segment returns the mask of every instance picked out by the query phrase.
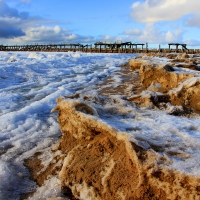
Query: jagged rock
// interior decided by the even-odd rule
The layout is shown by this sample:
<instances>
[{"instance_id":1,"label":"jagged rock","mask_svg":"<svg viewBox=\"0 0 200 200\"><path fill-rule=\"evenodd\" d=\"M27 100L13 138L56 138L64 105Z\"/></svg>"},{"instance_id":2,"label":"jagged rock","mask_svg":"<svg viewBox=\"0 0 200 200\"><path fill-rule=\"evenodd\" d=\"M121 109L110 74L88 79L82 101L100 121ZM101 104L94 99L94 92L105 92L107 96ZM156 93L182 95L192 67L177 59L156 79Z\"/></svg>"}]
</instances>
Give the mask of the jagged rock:
<instances>
[{"instance_id":1,"label":"jagged rock","mask_svg":"<svg viewBox=\"0 0 200 200\"><path fill-rule=\"evenodd\" d=\"M189 64L185 63L179 63L174 65L176 66L174 67L185 68L186 68L194 70L198 70L198 67L194 64L187 63Z\"/></svg>"},{"instance_id":2,"label":"jagged rock","mask_svg":"<svg viewBox=\"0 0 200 200\"><path fill-rule=\"evenodd\" d=\"M153 108L155 104L154 103L156 100L156 95L153 94L155 93L149 93L145 95L140 94L142 95L138 95L132 96L133 97L129 98L129 101L132 101L136 103L141 107L149 108Z\"/></svg>"},{"instance_id":3,"label":"jagged rock","mask_svg":"<svg viewBox=\"0 0 200 200\"><path fill-rule=\"evenodd\" d=\"M147 88L153 83L153 84L157 84L158 83L162 85L162 88L168 91L178 86L179 82L183 81L189 78L193 77L193 74L188 75L186 74L179 74L174 72L173 67L168 64L149 63L146 63L141 66L140 71L141 81L144 87Z\"/></svg>"},{"instance_id":4,"label":"jagged rock","mask_svg":"<svg viewBox=\"0 0 200 200\"><path fill-rule=\"evenodd\" d=\"M58 119L62 133L62 137L60 143L60 149L66 156L64 160L62 168L59 174L62 183L62 187L71 189L76 198L83 199L99 200L112 199L124 200L129 199L149 199L153 200L180 199L194 199L200 196L200 179L194 176L190 176L174 170L164 167L169 162L165 157L159 156L152 150L146 150L139 146L129 140L128 135L114 129L99 119L94 108L87 104L81 101L67 101L63 99L58 99L57 106L53 111L57 110L59 113Z\"/></svg>"},{"instance_id":5,"label":"jagged rock","mask_svg":"<svg viewBox=\"0 0 200 200\"><path fill-rule=\"evenodd\" d=\"M131 97L130 100L133 101L143 107L152 108L155 106L158 106L162 98L158 98L158 96L154 93L165 93L170 92L167 94L167 99L171 104L181 106L185 109L192 109L199 114L200 110L200 106L198 102L200 101L200 85L198 81L193 85L189 87L184 85L187 81L192 78L196 80L194 77L194 73L191 72L190 74L186 73L178 73L174 70L172 66L168 64L163 64L148 62L148 60L144 60L138 59L140 60L132 60L132 69L136 69L140 68L139 74L141 78L141 82L146 90L151 92L146 95L142 94ZM182 58L183 57L187 57L184 53L178 56L180 57L173 60L174 64L176 62L184 61L184 63L175 64L176 67L187 68L195 70L199 67L195 64L195 60ZM183 85L180 88L179 85ZM166 95L160 95L165 97Z\"/></svg>"},{"instance_id":6,"label":"jagged rock","mask_svg":"<svg viewBox=\"0 0 200 200\"><path fill-rule=\"evenodd\" d=\"M133 59L129 60L129 63L128 63L131 69L135 71L135 70L139 70L142 65L148 61L141 59Z\"/></svg>"},{"instance_id":7,"label":"jagged rock","mask_svg":"<svg viewBox=\"0 0 200 200\"><path fill-rule=\"evenodd\" d=\"M197 64L195 59L187 59L186 58L185 63L193 64Z\"/></svg>"},{"instance_id":8,"label":"jagged rock","mask_svg":"<svg viewBox=\"0 0 200 200\"><path fill-rule=\"evenodd\" d=\"M185 59L184 59L180 58L182 59L178 58L180 59L177 58L170 61L170 62L174 63L181 62L185 62L187 60Z\"/></svg>"},{"instance_id":9,"label":"jagged rock","mask_svg":"<svg viewBox=\"0 0 200 200\"><path fill-rule=\"evenodd\" d=\"M198 77L194 77L185 81L179 85L180 86L174 89L169 92L170 98L171 103L175 105L179 105L184 107L193 109L198 113L200 113L200 78Z\"/></svg>"},{"instance_id":10,"label":"jagged rock","mask_svg":"<svg viewBox=\"0 0 200 200\"><path fill-rule=\"evenodd\" d=\"M177 55L177 59L185 59L190 57L188 54L184 53L180 53Z\"/></svg>"},{"instance_id":11,"label":"jagged rock","mask_svg":"<svg viewBox=\"0 0 200 200\"><path fill-rule=\"evenodd\" d=\"M175 59L177 56L177 54L171 53L169 54L168 54L165 56L169 59Z\"/></svg>"}]
</instances>

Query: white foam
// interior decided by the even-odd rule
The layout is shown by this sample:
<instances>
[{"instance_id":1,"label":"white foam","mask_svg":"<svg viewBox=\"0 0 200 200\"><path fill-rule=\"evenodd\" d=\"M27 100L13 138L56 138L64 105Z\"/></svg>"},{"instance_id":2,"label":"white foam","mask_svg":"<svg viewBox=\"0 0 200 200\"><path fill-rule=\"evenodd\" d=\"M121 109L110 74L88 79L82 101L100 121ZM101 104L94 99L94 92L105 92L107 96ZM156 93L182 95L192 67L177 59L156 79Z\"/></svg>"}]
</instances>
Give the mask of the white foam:
<instances>
[{"instance_id":1,"label":"white foam","mask_svg":"<svg viewBox=\"0 0 200 200\"><path fill-rule=\"evenodd\" d=\"M37 200L35 199L46 200L48 198L55 198L59 200L58 196L59 197L62 199L63 198L61 198L63 194L62 194L60 186L60 180L56 177L55 176L45 181L44 185L39 188L37 188L37 189L33 196L29 197L28 200ZM65 197L66 200L71 200L69 199ZM47 189L48 187L48 191Z\"/></svg>"},{"instance_id":2,"label":"white foam","mask_svg":"<svg viewBox=\"0 0 200 200\"><path fill-rule=\"evenodd\" d=\"M28 171L23 166L23 160L31 156L36 152L42 150L58 140L61 134L58 125L56 113L51 113L50 110L56 106L55 99L61 95L63 96L72 94L76 92L87 95L94 99L98 97L95 89L95 85L100 82L107 76L120 69L120 64L127 62L130 58L134 58L134 54L98 54L77 52L61 53L32 53L24 52L18 53L0 52L0 160L0 175L2 178L0 182L0 199L17 199L20 193L25 193L35 189L35 183L29 180ZM157 152L172 159L171 167L173 167L184 172L200 176L200 134L199 115L191 119L184 117L169 116L168 112L178 108L168 105L168 110L164 111L144 109L140 109L127 101L121 95L110 95L112 100L105 101L106 105L102 106L93 104L99 111L101 119L116 128L129 134L132 140L145 148L153 148L156 146L163 150ZM59 182L56 176L46 182L44 186L38 189L33 199L46 198L60 195ZM121 81L121 75L116 75L108 87L116 87ZM184 86L190 86L200 79L193 79L184 82ZM144 91L141 95L146 96L153 95L149 91ZM12 55L16 62L7 62ZM166 59L156 59L160 62L166 62ZM169 154L169 151L179 153L176 155ZM56 183L56 192L52 187ZM45 161L42 162L47 165Z\"/></svg>"},{"instance_id":3,"label":"white foam","mask_svg":"<svg viewBox=\"0 0 200 200\"><path fill-rule=\"evenodd\" d=\"M80 92L85 89L92 91L95 86L102 79L98 77L105 77L114 72L120 69L120 64L125 62L130 58L135 56L132 54L103 54L83 53L79 52L59 53L19 52L21 53L11 52L0 52L0 156L0 175L2 178L0 182L0 200L8 199L10 200L19 198L19 194L29 192L35 189L35 183L29 180L27 169L23 168L23 160L33 155L36 151L41 151L59 139L60 132L56 113L51 113L50 110L56 106L55 100L61 95L65 96L73 93L78 90ZM53 197L55 192L54 184L57 180L51 180L45 186L38 190L38 195L35 199L46 197ZM22 175L24 184L19 184L17 173Z\"/></svg>"}]
</instances>

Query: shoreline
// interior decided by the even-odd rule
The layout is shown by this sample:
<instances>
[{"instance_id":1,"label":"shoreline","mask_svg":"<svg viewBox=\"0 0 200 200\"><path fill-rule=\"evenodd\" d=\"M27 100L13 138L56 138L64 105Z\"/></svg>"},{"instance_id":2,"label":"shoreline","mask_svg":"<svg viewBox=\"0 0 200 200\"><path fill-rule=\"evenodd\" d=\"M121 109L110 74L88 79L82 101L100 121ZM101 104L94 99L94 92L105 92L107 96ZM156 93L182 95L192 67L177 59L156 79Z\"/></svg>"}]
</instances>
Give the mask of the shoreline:
<instances>
[{"instance_id":1,"label":"shoreline","mask_svg":"<svg viewBox=\"0 0 200 200\"><path fill-rule=\"evenodd\" d=\"M161 109L161 107L160 102L155 102L151 95L149 96L141 96L140 93L144 90L143 86L139 80L137 75L139 74L138 72L134 72L133 68L136 66L129 63L129 68L127 65L123 66L122 67L121 71L118 72L114 75L120 74L120 77L122 74L123 79L122 84L117 84L117 88L113 91L112 84L109 88L109 84L112 83L113 79L113 74L112 76L107 78L104 83L97 86L96 90L98 91L99 95L107 97L109 99L111 94L112 95L122 95L125 100L136 102L137 106L142 106L149 107L149 109L154 109L156 106L156 109ZM183 188L183 193L186 192L185 195L189 194L191 191L188 193L185 191L186 185L193 188L191 192L195 192L193 197L197 197L200 195L199 192L198 188L200 187L197 183L199 179L198 177L195 183L191 181L192 179L194 181L196 178L192 176L192 177L190 181L190 177L185 174L185 175L177 171L174 172L167 169L167 170L162 171L163 167L162 164L156 163L161 166L162 166L160 170L159 166L157 170L153 172L153 177L149 177L149 184L151 184L147 187L152 187L152 183L154 185L154 181L151 180L156 180L157 184L159 180L166 181L171 177L172 181L177 180L175 181L182 180L180 183L185 186L184 187L176 185L176 190L180 190L180 192ZM70 111L68 111L71 116L71 112L80 116L85 116L86 113L86 116L87 120L82 123L84 124L80 124L80 128L81 127L89 121L92 119L88 116L87 110L88 110L87 104L83 104L81 108L75 106L76 110L72 110L75 108L72 105L74 100L75 101L77 100L81 97L84 101L84 102L91 101L94 103L100 103L104 104L100 101L104 101L101 98L96 100L92 99L86 95L82 94L75 94L77 95L67 97L68 100L71 99L69 105L66 103L68 110L72 109L70 113ZM139 154L143 160L142 162L134 161L139 164L141 169L142 167L143 169L144 159L146 163L145 167L146 171L146 172L142 173L145 177L147 176L148 172L148 158L144 158L144 157L148 157L147 154L151 155L150 158L153 154L153 157L158 157L157 156L146 150L142 147L140 145L139 147L137 143L132 143L132 147L136 153L138 157ZM196 115L193 112L188 114L184 112L182 111L184 110L176 110L169 114L181 116L185 115L190 116ZM150 89L152 93L153 91L152 92L153 89L156 94L156 92L163 92L165 88L157 87L159 88L151 87ZM62 151L65 151L65 145L67 145L67 143L62 141L60 144L62 147L58 146L56 150L62 149ZM155 196L161 194L158 190L159 189L155 189L155 185L154 187L153 185L155 198L158 198ZM68 184L70 185L67 186L71 187L72 193L75 193L76 197L78 197L78 193L73 189L73 185ZM170 161L163 159L165 158L161 158L160 163L166 163ZM157 150L159 151L158 147L152 145L152 149L156 152ZM66 109L64 105L59 107L61 113L64 109ZM58 99L58 104L63 102L63 104L65 104L65 100L61 99L59 101ZM142 66L141 62L138 67L138 63L137 62L136 71ZM58 166L56 170L57 170L58 175L61 168L62 166ZM162 194L162 195L158 197L161 199L166 197L163 197L166 195ZM167 97L165 96L164 98L161 94L158 98L163 99ZM135 82L134 83L134 87L131 87L131 81ZM167 106L167 102L165 102L161 101L162 105L163 108L164 102ZM91 112L94 112L90 110L93 109L89 107L89 114L91 114ZM149 83L144 87L148 89L150 85L148 85ZM64 125L60 125L62 130ZM68 149L67 151L68 153L72 150ZM123 191L121 195L126 195ZM99 124L98 119L97 122L92 122ZM172 155L177 152L171 152ZM194 183L193 187L188 185L193 184ZM135 81L130 78L134 78L135 76ZM87 128L91 126L89 123ZM69 164L67 164L68 168L70 168ZM169 187L168 183L166 186L164 187ZM173 191L173 187L169 190ZM65 136L62 136L62 140L64 140L63 137ZM165 73L169 73L166 70ZM183 80L184 82L184 78L179 80ZM65 131L66 130L61 131L64 133ZM69 133L72 130L68 130ZM102 135L104 131L101 131ZM62 160L66 158L60 158ZM92 183L92 186L94 186L94 183ZM195 187L196 187L196 190L193 190ZM173 193L174 196L177 193ZM96 199L100 198L101 200L101 197L96 198ZM135 96L133 97L133 92ZM173 182L168 182L172 184ZM133 69L131 71L130 67L131 68ZM134 154L133 158L136 155ZM184 181L183 180L187 180L186 182ZM84 106L86 106L85 108L84 110ZM86 112L85 114L85 110L86 108ZM77 187L76 185L76 189L77 191ZM76 112L77 107L78 109ZM41 169L37 170L40 171ZM156 193L155 191L157 191L157 194ZM138 59L139 58L135 59L138 60ZM62 114L59 115L62 116ZM153 191L152 188L151 191ZM139 60L140 62L140 57ZM84 114L81 113L83 112ZM111 169L112 171L112 166Z\"/></svg>"}]
</instances>

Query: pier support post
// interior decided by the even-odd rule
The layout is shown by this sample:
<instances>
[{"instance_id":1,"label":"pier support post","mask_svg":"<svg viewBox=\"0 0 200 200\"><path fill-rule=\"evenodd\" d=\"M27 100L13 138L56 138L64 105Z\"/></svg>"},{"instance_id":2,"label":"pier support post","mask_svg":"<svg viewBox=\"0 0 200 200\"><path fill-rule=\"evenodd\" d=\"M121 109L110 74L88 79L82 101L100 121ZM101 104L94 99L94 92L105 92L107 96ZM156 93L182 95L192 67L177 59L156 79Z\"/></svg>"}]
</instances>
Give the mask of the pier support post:
<instances>
[{"instance_id":1,"label":"pier support post","mask_svg":"<svg viewBox=\"0 0 200 200\"><path fill-rule=\"evenodd\" d=\"M148 53L148 43L146 43L146 53Z\"/></svg>"}]
</instances>

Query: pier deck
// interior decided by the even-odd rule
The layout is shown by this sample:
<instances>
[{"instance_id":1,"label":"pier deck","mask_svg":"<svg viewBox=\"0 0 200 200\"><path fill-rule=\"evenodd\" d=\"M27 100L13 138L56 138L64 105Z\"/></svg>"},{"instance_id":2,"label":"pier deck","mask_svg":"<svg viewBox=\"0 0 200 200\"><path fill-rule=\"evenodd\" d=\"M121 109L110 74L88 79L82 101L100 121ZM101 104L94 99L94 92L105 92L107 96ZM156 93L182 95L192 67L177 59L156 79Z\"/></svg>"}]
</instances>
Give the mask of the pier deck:
<instances>
[{"instance_id":1,"label":"pier deck","mask_svg":"<svg viewBox=\"0 0 200 200\"><path fill-rule=\"evenodd\" d=\"M128 42L121 43L117 42L113 43L103 42L97 42L93 44L95 45L89 44L84 45L82 44L64 44L66 43L60 44L47 44L15 45L0 45L0 51L31 51L52 52L74 52L78 51L83 52L104 53L142 53L153 52L151 53L161 52L168 53L173 52L200 53L200 49L188 49L185 44L173 43L169 43L169 48L162 48L161 49L160 44L158 49L154 48L155 49L149 48L147 42L146 44L140 43L140 44ZM171 50L171 46L175 46L177 48L172 49ZM181 48L183 49L179 49L179 46L183 47Z\"/></svg>"}]
</instances>

